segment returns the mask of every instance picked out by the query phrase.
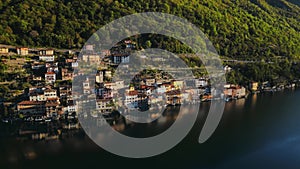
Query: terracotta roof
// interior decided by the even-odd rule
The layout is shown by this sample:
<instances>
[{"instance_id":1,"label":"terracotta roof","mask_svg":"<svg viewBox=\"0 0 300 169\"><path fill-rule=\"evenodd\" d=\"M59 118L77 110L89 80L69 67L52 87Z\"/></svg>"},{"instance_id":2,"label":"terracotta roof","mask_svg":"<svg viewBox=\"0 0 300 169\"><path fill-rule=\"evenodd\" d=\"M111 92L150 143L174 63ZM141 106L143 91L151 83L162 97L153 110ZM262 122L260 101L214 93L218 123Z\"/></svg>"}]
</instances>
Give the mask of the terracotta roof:
<instances>
[{"instance_id":1,"label":"terracotta roof","mask_svg":"<svg viewBox=\"0 0 300 169\"><path fill-rule=\"evenodd\" d=\"M53 72L48 72L45 74L56 74Z\"/></svg>"},{"instance_id":2,"label":"terracotta roof","mask_svg":"<svg viewBox=\"0 0 300 169\"><path fill-rule=\"evenodd\" d=\"M20 105L40 105L45 103L41 101L23 101L17 104Z\"/></svg>"},{"instance_id":3,"label":"terracotta roof","mask_svg":"<svg viewBox=\"0 0 300 169\"><path fill-rule=\"evenodd\" d=\"M181 94L181 91L179 90L174 90L166 92L166 95L176 95Z\"/></svg>"},{"instance_id":4,"label":"terracotta roof","mask_svg":"<svg viewBox=\"0 0 300 169\"><path fill-rule=\"evenodd\" d=\"M30 48L26 47L15 47L18 49L23 49L28 50Z\"/></svg>"},{"instance_id":5,"label":"terracotta roof","mask_svg":"<svg viewBox=\"0 0 300 169\"><path fill-rule=\"evenodd\" d=\"M47 98L47 100L58 100L58 98Z\"/></svg>"},{"instance_id":6,"label":"terracotta roof","mask_svg":"<svg viewBox=\"0 0 300 169\"><path fill-rule=\"evenodd\" d=\"M138 91L134 90L135 91L130 91L129 90L128 95L133 96L134 95L138 95Z\"/></svg>"},{"instance_id":7,"label":"terracotta roof","mask_svg":"<svg viewBox=\"0 0 300 169\"><path fill-rule=\"evenodd\" d=\"M60 105L57 103L46 103L46 107L52 107Z\"/></svg>"},{"instance_id":8,"label":"terracotta roof","mask_svg":"<svg viewBox=\"0 0 300 169\"><path fill-rule=\"evenodd\" d=\"M115 83L111 82L105 82L104 85L115 85Z\"/></svg>"},{"instance_id":9,"label":"terracotta roof","mask_svg":"<svg viewBox=\"0 0 300 169\"><path fill-rule=\"evenodd\" d=\"M162 84L166 87L174 87L174 85L170 84Z\"/></svg>"},{"instance_id":10,"label":"terracotta roof","mask_svg":"<svg viewBox=\"0 0 300 169\"><path fill-rule=\"evenodd\" d=\"M66 59L66 62L73 62L73 59Z\"/></svg>"},{"instance_id":11,"label":"terracotta roof","mask_svg":"<svg viewBox=\"0 0 300 169\"><path fill-rule=\"evenodd\" d=\"M56 90L52 89L47 89L43 92L56 92Z\"/></svg>"},{"instance_id":12,"label":"terracotta roof","mask_svg":"<svg viewBox=\"0 0 300 169\"><path fill-rule=\"evenodd\" d=\"M140 89L145 89L149 86L146 85L140 85Z\"/></svg>"},{"instance_id":13,"label":"terracotta roof","mask_svg":"<svg viewBox=\"0 0 300 169\"><path fill-rule=\"evenodd\" d=\"M97 99L97 102L107 102L113 100L111 99Z\"/></svg>"}]
</instances>

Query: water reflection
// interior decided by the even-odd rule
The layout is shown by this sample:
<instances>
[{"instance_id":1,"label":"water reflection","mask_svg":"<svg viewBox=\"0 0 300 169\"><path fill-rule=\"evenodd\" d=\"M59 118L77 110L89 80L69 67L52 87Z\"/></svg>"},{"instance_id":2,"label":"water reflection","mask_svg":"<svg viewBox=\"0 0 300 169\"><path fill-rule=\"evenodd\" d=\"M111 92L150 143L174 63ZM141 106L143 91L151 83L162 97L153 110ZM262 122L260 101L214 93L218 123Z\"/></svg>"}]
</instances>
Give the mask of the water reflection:
<instances>
[{"instance_id":1,"label":"water reflection","mask_svg":"<svg viewBox=\"0 0 300 169\"><path fill-rule=\"evenodd\" d=\"M112 128L119 132L123 134L131 137L142 138L154 136L159 134L163 132L169 128L176 120L181 120L177 118L180 111L180 106L168 106L163 112L160 118L157 119L149 123L140 123L134 122L133 123L132 118L139 118L138 114L133 116L132 115L128 115L124 116L120 115L118 117L112 118L104 118L100 116L96 118L91 117L91 118L82 119L81 123L86 123L86 126L88 126L87 131L94 135L109 135L110 130L104 130L107 132L101 134L99 128L104 127L108 122L112 127ZM189 112L182 108L181 112L182 116L183 116L187 114Z\"/></svg>"},{"instance_id":2,"label":"water reflection","mask_svg":"<svg viewBox=\"0 0 300 169\"><path fill-rule=\"evenodd\" d=\"M256 93L252 95L251 100L251 107L254 108L255 108L257 100L257 94Z\"/></svg>"},{"instance_id":3,"label":"water reflection","mask_svg":"<svg viewBox=\"0 0 300 169\"><path fill-rule=\"evenodd\" d=\"M300 128L299 124L300 116L300 108L299 103L300 95L300 91L269 94L261 94L251 95L245 100L232 101L227 103L221 123L216 132L205 144L197 144L197 138L202 127L197 123L192 131L183 142L170 151L157 157L136 161L125 158L120 158L104 151L92 142L79 127L78 121L68 122L36 124L8 124L0 123L0 164L1 168L38 168L57 168L83 167L87 164L96 166L100 163L113 164L108 166L111 168L127 167L135 163L143 165L161 163L160 167L169 168L264 168L293 168L298 169L300 166L299 155L300 157ZM148 137L162 132L170 127L178 117L178 107L172 106L166 110L161 118L149 124L141 124L133 123L123 118L113 119L109 122L118 131L125 135L137 137ZM201 103L198 116L198 121L205 121L211 103ZM58 138L52 139L44 139L47 137L54 136L58 134ZM73 162L80 159L84 163L78 164ZM45 137L42 139L33 139L33 135L40 137ZM107 121L98 121L99 125L102 123ZM163 164L160 159L164 159ZM119 164L115 164L116 159ZM42 135L46 133L49 135Z\"/></svg>"}]
</instances>

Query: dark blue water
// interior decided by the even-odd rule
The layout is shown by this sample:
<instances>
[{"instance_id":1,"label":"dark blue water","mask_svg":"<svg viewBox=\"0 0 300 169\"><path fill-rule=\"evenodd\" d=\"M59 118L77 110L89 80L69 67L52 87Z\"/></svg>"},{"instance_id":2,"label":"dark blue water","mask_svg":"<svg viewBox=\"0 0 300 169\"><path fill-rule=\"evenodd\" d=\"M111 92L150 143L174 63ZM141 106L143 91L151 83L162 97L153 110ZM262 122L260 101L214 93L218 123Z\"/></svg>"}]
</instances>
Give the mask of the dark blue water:
<instances>
[{"instance_id":1,"label":"dark blue water","mask_svg":"<svg viewBox=\"0 0 300 169\"><path fill-rule=\"evenodd\" d=\"M275 168L300 169L300 91L283 91L285 92L259 94L250 96L246 99L243 99L227 103L221 123L214 134L208 141L203 144L197 142L201 129L206 117L209 107L209 103L202 103L200 110L198 120L189 134L184 140L171 150L158 156L144 159L132 159L120 157L109 153L103 150L96 145L82 132L75 131L63 137L63 139L46 141L18 140L13 137L1 137L0 144L0 168L108 168L160 168L215 169L246 169ZM145 132L151 132L151 130L165 125L154 125L144 126ZM170 113L166 118L168 124L172 124L172 114ZM7 132L8 126L1 125L1 132ZM127 127L128 132L133 131L131 127Z\"/></svg>"}]
</instances>

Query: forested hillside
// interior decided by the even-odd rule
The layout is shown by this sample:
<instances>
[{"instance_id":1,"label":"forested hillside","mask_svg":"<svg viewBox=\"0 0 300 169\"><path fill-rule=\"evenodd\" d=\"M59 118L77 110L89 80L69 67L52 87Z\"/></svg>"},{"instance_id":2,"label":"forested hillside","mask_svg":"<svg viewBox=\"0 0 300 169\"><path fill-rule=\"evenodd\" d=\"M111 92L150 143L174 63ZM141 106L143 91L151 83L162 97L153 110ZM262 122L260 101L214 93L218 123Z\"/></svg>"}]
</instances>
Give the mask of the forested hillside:
<instances>
[{"instance_id":1,"label":"forested hillside","mask_svg":"<svg viewBox=\"0 0 300 169\"><path fill-rule=\"evenodd\" d=\"M89 37L103 25L115 19L132 13L150 11L164 12L187 18L191 22L195 24L207 34L217 49L220 55L235 58L267 58L275 56L284 56L290 58L300 57L300 8L298 0L114 0L24 0L0 0L0 16L1 20L0 29L0 43L6 44L30 46L48 46L60 48L80 48ZM167 45L170 50L176 51L174 45Z\"/></svg>"}]
</instances>

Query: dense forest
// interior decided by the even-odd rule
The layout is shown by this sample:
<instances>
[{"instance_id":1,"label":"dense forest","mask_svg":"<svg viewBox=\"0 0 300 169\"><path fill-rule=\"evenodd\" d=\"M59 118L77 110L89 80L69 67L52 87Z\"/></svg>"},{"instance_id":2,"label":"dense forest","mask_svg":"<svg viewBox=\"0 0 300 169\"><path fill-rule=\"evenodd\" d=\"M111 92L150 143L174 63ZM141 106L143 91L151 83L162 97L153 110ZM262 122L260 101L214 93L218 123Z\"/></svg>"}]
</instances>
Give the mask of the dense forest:
<instances>
[{"instance_id":1,"label":"dense forest","mask_svg":"<svg viewBox=\"0 0 300 169\"><path fill-rule=\"evenodd\" d=\"M0 0L0 43L5 44L31 46L48 46L60 48L81 48L88 38L103 25L113 20L132 13L150 11L163 12L186 18L191 22L198 26L209 38L213 43L220 55L239 59L260 58L266 59L281 56L292 58L300 58L300 8L298 0L138 0L58 0ZM172 51L178 51L177 47L167 40L166 43L171 43L166 47Z\"/></svg>"}]
</instances>

